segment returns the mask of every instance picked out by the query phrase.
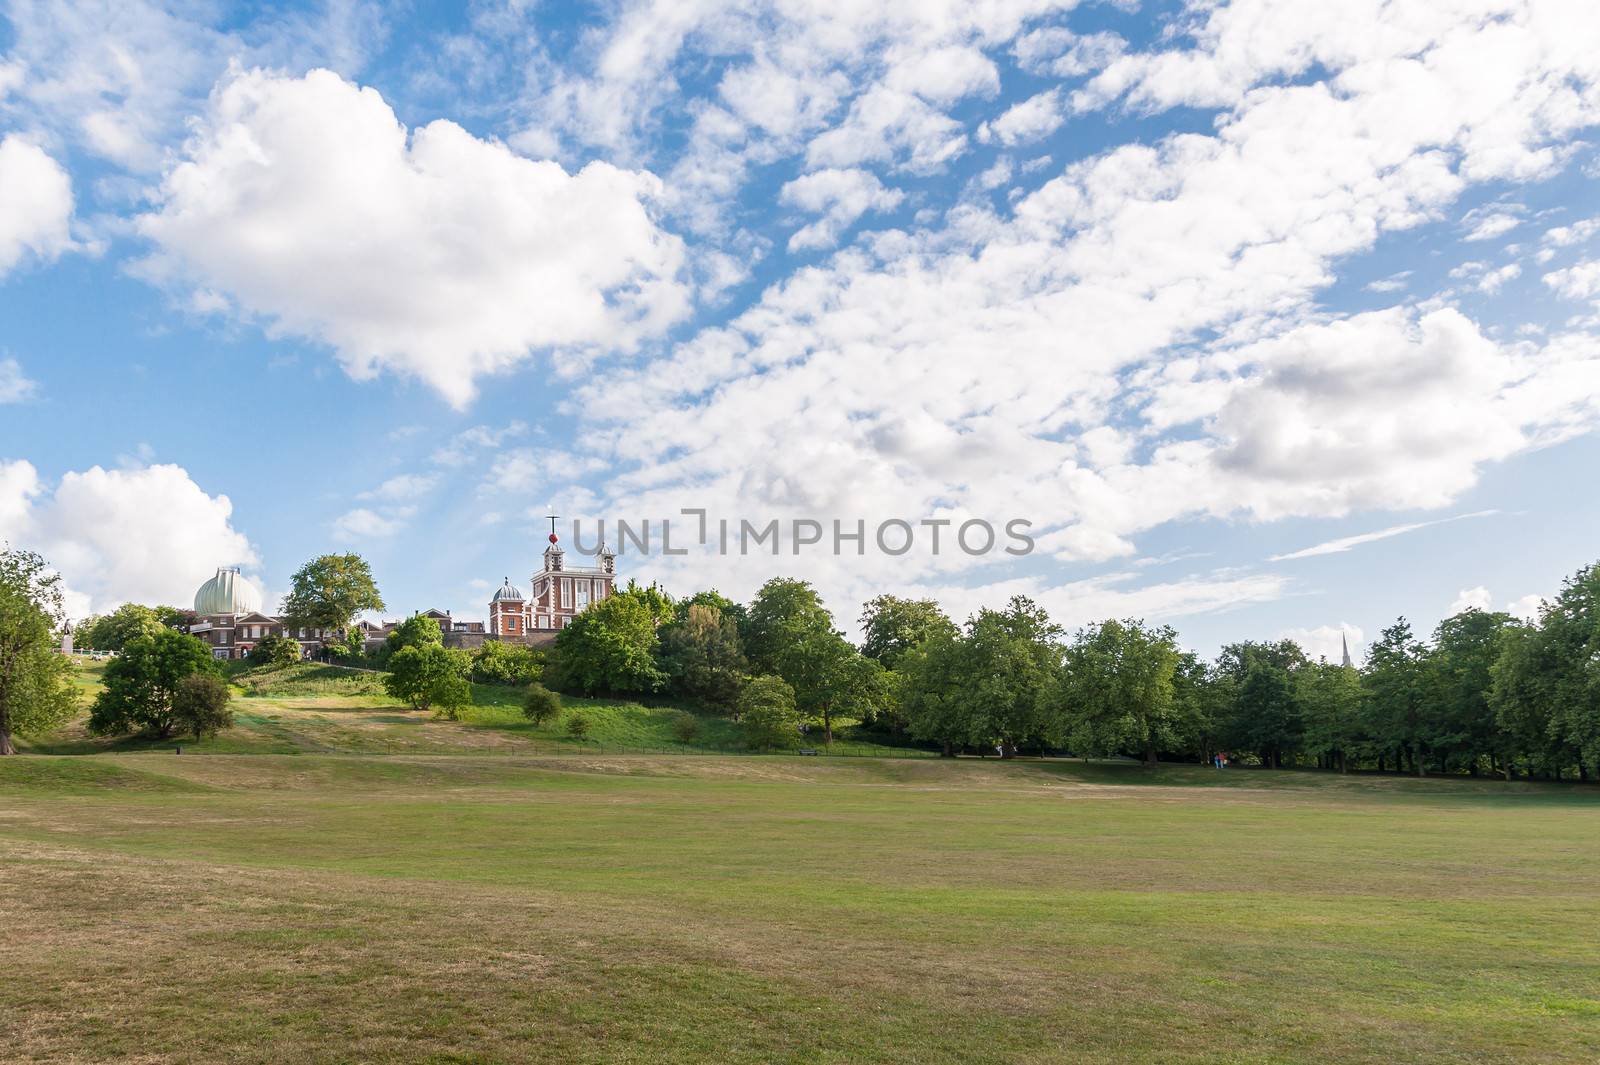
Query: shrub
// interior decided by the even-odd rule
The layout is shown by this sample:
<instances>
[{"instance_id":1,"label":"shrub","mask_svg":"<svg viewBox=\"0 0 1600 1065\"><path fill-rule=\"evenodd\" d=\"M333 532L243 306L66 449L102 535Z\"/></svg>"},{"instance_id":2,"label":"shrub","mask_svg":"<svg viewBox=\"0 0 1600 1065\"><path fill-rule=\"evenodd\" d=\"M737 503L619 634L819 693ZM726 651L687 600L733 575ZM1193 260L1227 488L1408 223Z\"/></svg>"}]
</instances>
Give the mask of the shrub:
<instances>
[{"instance_id":1,"label":"shrub","mask_svg":"<svg viewBox=\"0 0 1600 1065\"><path fill-rule=\"evenodd\" d=\"M701 733L701 723L695 715L687 712L678 712L672 723L672 729L674 734L681 743L692 743Z\"/></svg>"},{"instance_id":2,"label":"shrub","mask_svg":"<svg viewBox=\"0 0 1600 1065\"><path fill-rule=\"evenodd\" d=\"M88 730L97 735L120 734L141 730L157 738L170 737L179 725L174 713L174 699L181 681L194 674L220 674L220 666L212 657L211 649L198 638L162 628L150 635L139 636L129 641L121 653L107 665L102 678L104 687L92 706Z\"/></svg>"},{"instance_id":3,"label":"shrub","mask_svg":"<svg viewBox=\"0 0 1600 1065\"><path fill-rule=\"evenodd\" d=\"M587 716L581 713L574 713L567 718L566 727L569 734L575 738L580 739L586 738L592 729L592 722Z\"/></svg>"},{"instance_id":4,"label":"shrub","mask_svg":"<svg viewBox=\"0 0 1600 1065\"><path fill-rule=\"evenodd\" d=\"M179 683L172 702L173 718L177 729L192 734L196 740L212 735L233 725L233 714L229 706L231 691L220 678L210 674L196 673L183 678Z\"/></svg>"},{"instance_id":5,"label":"shrub","mask_svg":"<svg viewBox=\"0 0 1600 1065\"><path fill-rule=\"evenodd\" d=\"M530 684L524 697L522 709L523 715L534 724L542 726L556 719L562 711L562 703L559 695L536 682Z\"/></svg>"},{"instance_id":6,"label":"shrub","mask_svg":"<svg viewBox=\"0 0 1600 1065\"><path fill-rule=\"evenodd\" d=\"M278 634L269 634L261 639L249 653L248 660L251 667L266 667L292 665L302 660L301 646L296 642Z\"/></svg>"},{"instance_id":7,"label":"shrub","mask_svg":"<svg viewBox=\"0 0 1600 1065\"><path fill-rule=\"evenodd\" d=\"M543 655L531 648L509 644L496 640L488 640L472 654L472 679L477 682L519 686L540 680L543 670Z\"/></svg>"}]
</instances>

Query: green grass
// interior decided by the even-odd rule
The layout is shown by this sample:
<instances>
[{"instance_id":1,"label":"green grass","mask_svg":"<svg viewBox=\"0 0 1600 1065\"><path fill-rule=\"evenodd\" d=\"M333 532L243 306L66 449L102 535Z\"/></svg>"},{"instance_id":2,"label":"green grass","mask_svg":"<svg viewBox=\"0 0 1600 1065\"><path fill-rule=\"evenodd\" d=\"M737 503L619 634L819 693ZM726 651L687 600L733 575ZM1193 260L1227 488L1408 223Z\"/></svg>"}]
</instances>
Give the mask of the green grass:
<instances>
[{"instance_id":1,"label":"green grass","mask_svg":"<svg viewBox=\"0 0 1600 1065\"><path fill-rule=\"evenodd\" d=\"M1068 762L622 754L523 723L511 699L486 696L469 722L439 722L366 695L264 696L239 700L240 727L204 745L116 747L63 735L51 742L94 753L0 758L0 1058L7 1061L848 1063L1093 1062L1591 1062L1600 1059L1600 870L1600 788L1533 784ZM653 739L671 711L579 700L616 742Z\"/></svg>"}]
</instances>

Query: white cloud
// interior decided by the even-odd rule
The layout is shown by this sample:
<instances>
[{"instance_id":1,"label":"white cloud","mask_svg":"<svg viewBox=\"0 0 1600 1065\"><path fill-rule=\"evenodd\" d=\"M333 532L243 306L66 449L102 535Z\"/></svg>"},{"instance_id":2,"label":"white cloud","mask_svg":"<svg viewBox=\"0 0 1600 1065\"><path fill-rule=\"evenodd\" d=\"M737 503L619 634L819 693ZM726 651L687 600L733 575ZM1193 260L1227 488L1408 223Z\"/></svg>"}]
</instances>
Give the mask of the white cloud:
<instances>
[{"instance_id":1,"label":"white cloud","mask_svg":"<svg viewBox=\"0 0 1600 1065\"><path fill-rule=\"evenodd\" d=\"M463 466L485 451L491 451L505 446L508 442L526 436L529 426L520 420L514 420L499 428L483 425L473 426L457 434L446 444L435 451L430 460L439 466L452 467Z\"/></svg>"},{"instance_id":2,"label":"white cloud","mask_svg":"<svg viewBox=\"0 0 1600 1065\"><path fill-rule=\"evenodd\" d=\"M1543 275L1544 283L1562 296L1572 299L1588 299L1600 295L1600 258L1581 262L1570 267L1549 272Z\"/></svg>"},{"instance_id":3,"label":"white cloud","mask_svg":"<svg viewBox=\"0 0 1600 1065\"><path fill-rule=\"evenodd\" d=\"M1347 646L1353 661L1359 663L1364 634L1361 628L1341 621L1338 625L1324 625L1311 628L1290 628L1279 633L1276 638L1292 640L1313 660L1321 659L1334 664L1342 663L1344 651Z\"/></svg>"},{"instance_id":4,"label":"white cloud","mask_svg":"<svg viewBox=\"0 0 1600 1065\"><path fill-rule=\"evenodd\" d=\"M1448 609L1447 615L1452 616L1469 609L1473 609L1486 612L1492 610L1492 597L1488 589L1484 585L1460 590Z\"/></svg>"},{"instance_id":5,"label":"white cloud","mask_svg":"<svg viewBox=\"0 0 1600 1065\"><path fill-rule=\"evenodd\" d=\"M1471 228L1461 239L1468 242L1475 242L1487 240L1503 235L1521 224L1522 220L1516 211L1498 208L1469 212L1463 222Z\"/></svg>"},{"instance_id":6,"label":"white cloud","mask_svg":"<svg viewBox=\"0 0 1600 1065\"><path fill-rule=\"evenodd\" d=\"M70 234L73 205L72 185L68 173L41 148L16 133L0 138L0 278L29 256L48 262L77 247Z\"/></svg>"},{"instance_id":7,"label":"white cloud","mask_svg":"<svg viewBox=\"0 0 1600 1065\"><path fill-rule=\"evenodd\" d=\"M415 514L415 507L392 507L379 511L368 508L355 508L343 514L333 522L331 529L333 536L337 539L350 544L358 544L365 540L391 537L405 528L408 520Z\"/></svg>"},{"instance_id":8,"label":"white cloud","mask_svg":"<svg viewBox=\"0 0 1600 1065\"><path fill-rule=\"evenodd\" d=\"M812 172L785 184L780 193L780 202L823 217L795 231L788 244L791 251L830 247L837 243L842 232L868 211L892 210L905 196L900 190L886 188L876 176L864 170L825 169Z\"/></svg>"},{"instance_id":9,"label":"white cloud","mask_svg":"<svg viewBox=\"0 0 1600 1065\"><path fill-rule=\"evenodd\" d=\"M97 467L65 474L54 487L44 482L28 461L0 462L0 540L39 551L61 574L71 593L67 607L75 616L104 611L128 601L188 606L197 587L221 565L253 565L259 560L247 537L232 526L232 504L226 495L208 496L179 465L163 465L113 470Z\"/></svg>"},{"instance_id":10,"label":"white cloud","mask_svg":"<svg viewBox=\"0 0 1600 1065\"><path fill-rule=\"evenodd\" d=\"M1499 512L1492 510L1459 515L1448 518L1422 522L1406 523L1367 533L1359 534L1328 541L1306 548L1287 553L1271 556L1268 561L1285 561L1345 552L1362 545L1398 536L1425 528L1461 520L1492 516Z\"/></svg>"},{"instance_id":11,"label":"white cloud","mask_svg":"<svg viewBox=\"0 0 1600 1065\"><path fill-rule=\"evenodd\" d=\"M1487 294L1497 293L1507 282L1521 275L1521 266L1515 263L1511 263L1487 272L1478 280L1477 286L1479 290Z\"/></svg>"},{"instance_id":12,"label":"white cloud","mask_svg":"<svg viewBox=\"0 0 1600 1065\"><path fill-rule=\"evenodd\" d=\"M1540 611L1544 604L1544 598L1536 593L1533 593L1509 602L1504 609L1514 617L1530 622L1538 620Z\"/></svg>"},{"instance_id":13,"label":"white cloud","mask_svg":"<svg viewBox=\"0 0 1600 1065\"><path fill-rule=\"evenodd\" d=\"M390 502L403 502L415 499L432 490L439 481L439 476L431 474L400 474L386 480L374 490L361 493L360 498Z\"/></svg>"},{"instance_id":14,"label":"white cloud","mask_svg":"<svg viewBox=\"0 0 1600 1065\"><path fill-rule=\"evenodd\" d=\"M161 248L146 270L225 293L246 313L265 318L271 333L311 337L330 344L351 376L364 380L385 369L422 380L458 407L473 397L478 377L511 368L537 349L595 350L628 349L679 319L688 309L681 242L655 225L647 202L660 191L656 178L596 162L571 175L556 163L531 161L442 119L409 132L375 90L359 88L329 71L316 70L299 79L244 71L218 88L181 161L166 174L157 209L139 218L139 229Z\"/></svg>"},{"instance_id":15,"label":"white cloud","mask_svg":"<svg viewBox=\"0 0 1600 1065\"><path fill-rule=\"evenodd\" d=\"M2 358L0 362L0 404L17 403L32 398L37 392L37 383L26 377L19 362L12 358Z\"/></svg>"},{"instance_id":16,"label":"white cloud","mask_svg":"<svg viewBox=\"0 0 1600 1065\"><path fill-rule=\"evenodd\" d=\"M1014 105L993 121L980 126L977 138L984 143L997 142L1007 147L1030 143L1054 133L1065 121L1064 104L1060 90L1052 89L1038 94Z\"/></svg>"},{"instance_id":17,"label":"white cloud","mask_svg":"<svg viewBox=\"0 0 1600 1065\"><path fill-rule=\"evenodd\" d=\"M1105 32L1086 35L1077 35L1063 27L1047 27L1024 34L1017 39L1013 52L1022 68L1031 73L1066 78L1078 77L1102 69L1126 51L1126 41L1116 34Z\"/></svg>"}]
</instances>

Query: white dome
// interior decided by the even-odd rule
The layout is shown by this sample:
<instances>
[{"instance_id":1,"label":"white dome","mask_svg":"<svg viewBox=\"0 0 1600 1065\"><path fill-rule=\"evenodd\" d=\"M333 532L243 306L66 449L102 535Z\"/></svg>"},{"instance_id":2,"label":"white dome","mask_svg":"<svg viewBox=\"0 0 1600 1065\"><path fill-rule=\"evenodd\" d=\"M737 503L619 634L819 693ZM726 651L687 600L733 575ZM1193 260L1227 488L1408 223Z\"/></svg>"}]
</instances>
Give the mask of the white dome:
<instances>
[{"instance_id":1,"label":"white dome","mask_svg":"<svg viewBox=\"0 0 1600 1065\"><path fill-rule=\"evenodd\" d=\"M261 607L261 593L250 581L242 577L237 569L219 568L215 576L199 587L194 598L194 611L201 615L239 615L259 611Z\"/></svg>"}]
</instances>

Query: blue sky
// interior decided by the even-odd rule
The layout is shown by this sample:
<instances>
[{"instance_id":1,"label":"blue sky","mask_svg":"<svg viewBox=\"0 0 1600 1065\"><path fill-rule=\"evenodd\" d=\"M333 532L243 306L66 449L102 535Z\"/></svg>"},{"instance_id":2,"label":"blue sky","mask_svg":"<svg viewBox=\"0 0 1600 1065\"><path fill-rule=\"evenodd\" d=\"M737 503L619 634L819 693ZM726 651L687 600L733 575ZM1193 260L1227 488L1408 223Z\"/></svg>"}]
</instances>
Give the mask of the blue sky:
<instances>
[{"instance_id":1,"label":"blue sky","mask_svg":"<svg viewBox=\"0 0 1600 1065\"><path fill-rule=\"evenodd\" d=\"M566 517L659 519L693 506L736 520L1030 519L1039 544L1028 558L907 555L624 558L623 570L683 593L711 585L742 598L775 573L814 579L844 625L878 592L938 596L955 615L1028 593L1070 625L1119 614L1172 623L1192 647L1288 634L1331 654L1342 630L1357 647L1401 612L1425 629L1464 603L1527 612L1569 572L1599 557L1600 415L1600 13L1580 2L1125 3L723 4L680 3L449 5L8 4L0 24L0 538L43 551L64 573L78 614L130 599L183 602L217 564L242 564L276 601L294 568L320 551L356 549L371 559L393 614L435 605L479 617L490 588L536 569L551 502Z\"/></svg>"}]
</instances>

